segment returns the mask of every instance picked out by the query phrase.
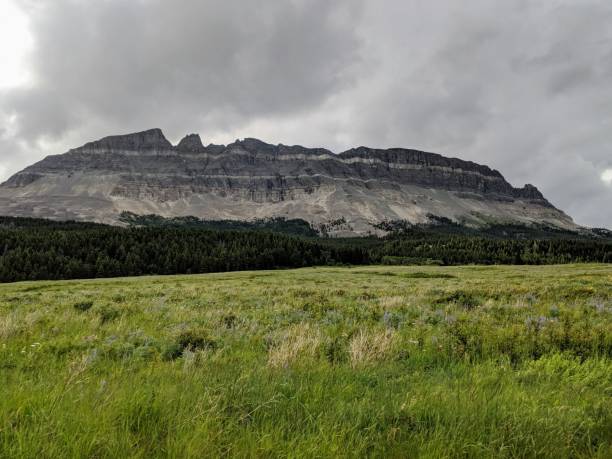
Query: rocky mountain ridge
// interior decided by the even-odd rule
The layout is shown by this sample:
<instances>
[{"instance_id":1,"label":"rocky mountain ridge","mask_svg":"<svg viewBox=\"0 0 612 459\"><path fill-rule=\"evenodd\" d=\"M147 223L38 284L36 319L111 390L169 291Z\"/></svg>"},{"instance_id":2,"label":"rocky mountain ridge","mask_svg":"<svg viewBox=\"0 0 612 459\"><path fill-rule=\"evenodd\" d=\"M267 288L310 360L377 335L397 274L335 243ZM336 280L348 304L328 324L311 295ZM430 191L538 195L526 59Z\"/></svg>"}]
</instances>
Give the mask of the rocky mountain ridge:
<instances>
[{"instance_id":1,"label":"rocky mountain ridge","mask_svg":"<svg viewBox=\"0 0 612 459\"><path fill-rule=\"evenodd\" d=\"M186 135L175 147L167 140L159 128L132 134L106 137L60 155L50 156L16 174L0 186L0 214L83 220L116 223L121 212L155 214L170 217L192 215L200 218L247 220L270 217L302 218L317 226L341 219L346 222L337 234L364 234L376 230L376 225L383 221L403 220L413 223L424 223L432 214L470 225L481 225L493 221L546 224L564 228L576 228L571 218L550 204L533 184L516 189L506 181L500 172L473 162L415 150L396 148L386 150L360 147L337 154L325 149L268 144L252 137L226 145L204 145L197 134Z\"/></svg>"}]
</instances>

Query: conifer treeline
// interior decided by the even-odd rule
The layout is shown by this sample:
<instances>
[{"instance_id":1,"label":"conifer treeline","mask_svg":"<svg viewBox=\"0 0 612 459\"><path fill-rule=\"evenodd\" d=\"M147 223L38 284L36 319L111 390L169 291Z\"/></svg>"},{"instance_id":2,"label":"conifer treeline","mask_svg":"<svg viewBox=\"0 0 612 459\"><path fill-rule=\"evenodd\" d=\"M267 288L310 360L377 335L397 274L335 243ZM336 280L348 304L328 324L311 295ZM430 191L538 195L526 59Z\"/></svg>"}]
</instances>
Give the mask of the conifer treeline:
<instances>
[{"instance_id":1,"label":"conifer treeline","mask_svg":"<svg viewBox=\"0 0 612 459\"><path fill-rule=\"evenodd\" d=\"M0 282L37 280L129 276L151 274L178 274L299 267L321 265L391 263L395 264L432 263L449 265L471 263L494 264L534 264L580 262L612 262L612 240L578 239L515 240L457 235L430 234L426 233L397 235L387 238L339 239L308 238L263 231L220 231L191 228L169 227L123 228L92 224L58 223L36 220L22 220L2 218L0 222Z\"/></svg>"},{"instance_id":2,"label":"conifer treeline","mask_svg":"<svg viewBox=\"0 0 612 459\"><path fill-rule=\"evenodd\" d=\"M302 238L267 232L219 231L173 228L120 228L110 227L78 230L47 227L32 227L16 229L0 229L0 281L84 278L128 276L151 274L180 274L297 267L330 264L338 262L357 264L368 263L367 252L356 246L330 247Z\"/></svg>"}]
</instances>

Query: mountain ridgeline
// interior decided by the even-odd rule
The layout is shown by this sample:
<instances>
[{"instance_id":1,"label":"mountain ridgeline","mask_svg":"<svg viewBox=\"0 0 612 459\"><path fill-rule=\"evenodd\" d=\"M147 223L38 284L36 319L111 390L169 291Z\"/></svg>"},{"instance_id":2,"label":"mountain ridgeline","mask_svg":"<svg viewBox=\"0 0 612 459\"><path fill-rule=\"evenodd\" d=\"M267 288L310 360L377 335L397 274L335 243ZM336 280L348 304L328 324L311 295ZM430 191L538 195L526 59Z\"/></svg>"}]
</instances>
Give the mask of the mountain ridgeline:
<instances>
[{"instance_id":1,"label":"mountain ridgeline","mask_svg":"<svg viewBox=\"0 0 612 459\"><path fill-rule=\"evenodd\" d=\"M532 185L516 188L509 184L499 172L483 165L431 153L400 148L378 149L359 147L337 154L324 149L268 144L257 139L247 138L228 145L204 145L197 134L187 135L174 147L158 128L133 134L107 137L59 155L50 156L16 174L0 186L0 215L123 224L121 214L156 215L165 218L187 217L215 221L262 221L268 219L302 220L318 230L332 236L359 236L385 233L385 222L403 222L410 225L421 225L445 219L460 225L474 228L500 224L545 226L566 231L580 230L570 217L556 208Z\"/></svg>"}]
</instances>

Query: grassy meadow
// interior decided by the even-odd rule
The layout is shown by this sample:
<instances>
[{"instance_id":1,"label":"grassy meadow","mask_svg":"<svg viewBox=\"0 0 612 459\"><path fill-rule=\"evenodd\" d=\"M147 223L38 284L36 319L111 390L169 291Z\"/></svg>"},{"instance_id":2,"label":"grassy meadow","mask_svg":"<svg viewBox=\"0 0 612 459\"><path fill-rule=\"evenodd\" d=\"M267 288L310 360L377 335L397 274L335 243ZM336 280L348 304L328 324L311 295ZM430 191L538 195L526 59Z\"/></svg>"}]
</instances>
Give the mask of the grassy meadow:
<instances>
[{"instance_id":1,"label":"grassy meadow","mask_svg":"<svg viewBox=\"0 0 612 459\"><path fill-rule=\"evenodd\" d=\"M85 281L32 282L0 285L0 457L110 457L491 457L612 458L612 265L568 265L527 267L381 267L325 268Z\"/></svg>"}]
</instances>

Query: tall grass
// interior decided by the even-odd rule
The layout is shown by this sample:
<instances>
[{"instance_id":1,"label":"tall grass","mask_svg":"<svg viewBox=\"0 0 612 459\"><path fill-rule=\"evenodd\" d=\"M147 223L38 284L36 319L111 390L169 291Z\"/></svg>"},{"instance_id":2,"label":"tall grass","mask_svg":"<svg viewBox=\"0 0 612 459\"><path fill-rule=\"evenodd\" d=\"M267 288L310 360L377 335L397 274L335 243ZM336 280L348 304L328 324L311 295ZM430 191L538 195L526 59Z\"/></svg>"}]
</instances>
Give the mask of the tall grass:
<instances>
[{"instance_id":1,"label":"tall grass","mask_svg":"<svg viewBox=\"0 0 612 459\"><path fill-rule=\"evenodd\" d=\"M301 269L290 271L0 285L0 457L458 457L612 457L612 267L608 265L578 265L574 266L425 268L391 267Z\"/></svg>"}]
</instances>

